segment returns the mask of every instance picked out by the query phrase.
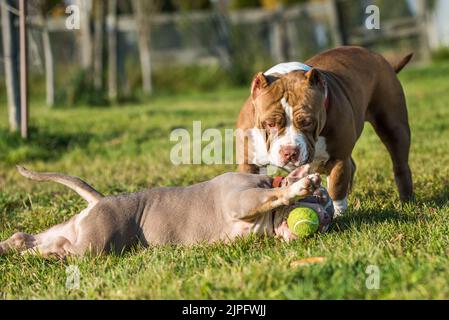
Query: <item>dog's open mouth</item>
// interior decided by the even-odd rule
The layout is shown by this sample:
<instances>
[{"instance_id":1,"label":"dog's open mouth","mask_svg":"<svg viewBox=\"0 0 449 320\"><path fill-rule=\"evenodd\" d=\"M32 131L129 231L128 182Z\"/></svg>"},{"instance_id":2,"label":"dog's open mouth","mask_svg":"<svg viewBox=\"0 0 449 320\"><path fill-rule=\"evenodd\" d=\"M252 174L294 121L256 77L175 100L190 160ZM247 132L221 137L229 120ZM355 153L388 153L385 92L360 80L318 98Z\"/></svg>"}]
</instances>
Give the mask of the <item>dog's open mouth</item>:
<instances>
[{"instance_id":1,"label":"dog's open mouth","mask_svg":"<svg viewBox=\"0 0 449 320\"><path fill-rule=\"evenodd\" d=\"M292 231L288 228L287 221L288 220L284 220L275 232L276 232L276 235L281 237L287 242L291 241L292 240L297 239L297 236L291 232Z\"/></svg>"}]
</instances>

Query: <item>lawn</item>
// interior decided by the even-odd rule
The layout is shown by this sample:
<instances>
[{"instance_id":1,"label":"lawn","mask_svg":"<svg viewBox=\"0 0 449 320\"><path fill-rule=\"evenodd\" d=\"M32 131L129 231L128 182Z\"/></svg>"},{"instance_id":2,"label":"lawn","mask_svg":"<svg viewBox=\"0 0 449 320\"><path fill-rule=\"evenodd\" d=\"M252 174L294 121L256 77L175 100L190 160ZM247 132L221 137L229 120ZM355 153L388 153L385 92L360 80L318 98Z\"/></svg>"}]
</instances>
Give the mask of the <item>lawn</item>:
<instances>
[{"instance_id":1,"label":"lawn","mask_svg":"<svg viewBox=\"0 0 449 320\"><path fill-rule=\"evenodd\" d=\"M411 165L414 175L417 200L414 204L401 205L398 200L388 154L368 124L353 154L358 166L354 190L350 198L350 210L342 217L337 219L329 233L286 244L274 239L260 238L243 239L232 244L198 245L190 248L169 246L135 250L124 255L93 258L71 258L66 261L46 261L36 257L9 256L0 258L0 298L5 299L226 299L380 299L449 298L449 63L430 66L410 68L401 74L408 101L412 135ZM70 189L54 184L40 184L25 180L13 168L17 162L33 169L67 172L84 178L104 194L115 194L150 187L193 184L235 169L234 165L189 165L173 166L169 161L170 150L174 143L169 140L170 131L182 127L191 130L193 120L202 120L202 128L233 128L238 111L248 93L247 88L210 93L155 97L147 103L106 108L83 107L49 110L35 101L31 110L31 138L27 143L7 133L7 117L4 102L0 107L0 238L5 239L18 230L37 232L76 214L85 206L84 201ZM66 287L66 269L69 265L80 270L79 288ZM308 257L325 257L324 262L305 266L291 266L292 262ZM378 271L378 289L367 286L373 278L370 270Z\"/></svg>"}]
</instances>

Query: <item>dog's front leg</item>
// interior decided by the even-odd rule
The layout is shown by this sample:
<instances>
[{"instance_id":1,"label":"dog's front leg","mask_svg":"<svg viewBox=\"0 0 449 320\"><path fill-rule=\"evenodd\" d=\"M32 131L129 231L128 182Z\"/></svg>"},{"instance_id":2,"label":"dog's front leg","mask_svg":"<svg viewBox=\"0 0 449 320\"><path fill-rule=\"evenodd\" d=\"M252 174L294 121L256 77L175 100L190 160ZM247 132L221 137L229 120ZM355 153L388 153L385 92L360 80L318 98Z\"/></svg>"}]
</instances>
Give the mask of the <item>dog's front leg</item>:
<instances>
[{"instance_id":1,"label":"dog's front leg","mask_svg":"<svg viewBox=\"0 0 449 320\"><path fill-rule=\"evenodd\" d=\"M239 192L237 198L239 200L234 202L233 209L239 219L250 219L260 214L268 212L281 206L288 205L298 200L306 197L312 195L315 190L319 188L321 180L319 174L313 174L303 178L287 187L270 189L258 188L252 188Z\"/></svg>"},{"instance_id":2,"label":"dog's front leg","mask_svg":"<svg viewBox=\"0 0 449 320\"><path fill-rule=\"evenodd\" d=\"M333 201L334 206L335 216L341 215L347 209L348 205L348 199L347 199L355 168L354 164L350 157L345 160L339 160L335 161L329 175L328 180L328 191Z\"/></svg>"}]
</instances>

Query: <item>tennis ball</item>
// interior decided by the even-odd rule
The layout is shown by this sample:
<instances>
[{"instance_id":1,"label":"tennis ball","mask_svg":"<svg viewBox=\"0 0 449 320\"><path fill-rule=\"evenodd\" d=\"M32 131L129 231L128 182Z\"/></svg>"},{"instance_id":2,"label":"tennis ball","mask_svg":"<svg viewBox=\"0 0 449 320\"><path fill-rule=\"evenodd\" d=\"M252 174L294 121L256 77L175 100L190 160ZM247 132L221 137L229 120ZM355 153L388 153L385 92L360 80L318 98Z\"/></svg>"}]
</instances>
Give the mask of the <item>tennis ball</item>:
<instances>
[{"instance_id":1,"label":"tennis ball","mask_svg":"<svg viewBox=\"0 0 449 320\"><path fill-rule=\"evenodd\" d=\"M319 217L317 212L310 208L304 207L299 207L292 210L289 215L287 219L287 224L289 228L292 233L299 237L307 237L311 235L316 232L319 228Z\"/></svg>"},{"instance_id":2,"label":"tennis ball","mask_svg":"<svg viewBox=\"0 0 449 320\"><path fill-rule=\"evenodd\" d=\"M284 177L288 176L289 172L285 169L284 168L269 164L269 165L266 166L267 175L271 177L278 177L276 176Z\"/></svg>"}]
</instances>

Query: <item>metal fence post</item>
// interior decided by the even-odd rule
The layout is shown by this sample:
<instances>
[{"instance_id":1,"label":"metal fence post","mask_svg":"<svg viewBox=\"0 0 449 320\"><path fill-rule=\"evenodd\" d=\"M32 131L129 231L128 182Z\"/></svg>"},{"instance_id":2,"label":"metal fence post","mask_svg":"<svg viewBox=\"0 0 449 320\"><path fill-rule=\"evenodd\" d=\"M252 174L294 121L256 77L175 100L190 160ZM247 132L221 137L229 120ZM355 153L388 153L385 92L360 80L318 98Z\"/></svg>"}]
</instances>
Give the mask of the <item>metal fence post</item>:
<instances>
[{"instance_id":1,"label":"metal fence post","mask_svg":"<svg viewBox=\"0 0 449 320\"><path fill-rule=\"evenodd\" d=\"M419 25L420 33L420 47L421 59L423 62L427 62L431 60L431 51L427 32L427 25L428 13L427 0L417 0L416 4L417 12L417 21Z\"/></svg>"}]
</instances>

